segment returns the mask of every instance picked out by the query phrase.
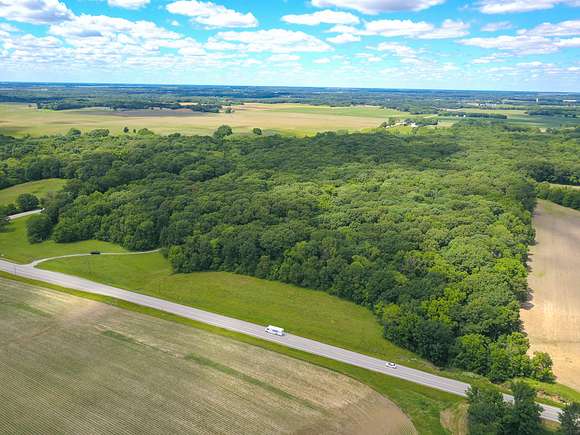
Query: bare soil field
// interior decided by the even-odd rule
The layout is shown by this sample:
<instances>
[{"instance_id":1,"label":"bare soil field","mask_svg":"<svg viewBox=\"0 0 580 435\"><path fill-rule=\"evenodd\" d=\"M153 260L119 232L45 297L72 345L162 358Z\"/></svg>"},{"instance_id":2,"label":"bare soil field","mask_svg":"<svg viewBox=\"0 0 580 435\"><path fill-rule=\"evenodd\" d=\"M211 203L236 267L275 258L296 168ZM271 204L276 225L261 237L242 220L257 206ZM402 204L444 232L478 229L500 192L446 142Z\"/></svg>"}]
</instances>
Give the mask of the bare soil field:
<instances>
[{"instance_id":1,"label":"bare soil field","mask_svg":"<svg viewBox=\"0 0 580 435\"><path fill-rule=\"evenodd\" d=\"M318 434L343 433L385 434L416 433L411 421L389 400L353 379L325 369L237 341L174 323L49 290L0 278L0 429L0 433L137 433L150 434L186 433L207 434L236 433L269 434L280 433Z\"/></svg>"},{"instance_id":2,"label":"bare soil field","mask_svg":"<svg viewBox=\"0 0 580 435\"><path fill-rule=\"evenodd\" d=\"M526 331L529 335L532 350L549 352L554 361L554 370L559 382L574 388L580 391L580 212L545 201L540 200L534 216L534 224L536 231L536 245L531 248L531 254L529 283L532 293L531 308L523 309L521 313Z\"/></svg>"}]
</instances>

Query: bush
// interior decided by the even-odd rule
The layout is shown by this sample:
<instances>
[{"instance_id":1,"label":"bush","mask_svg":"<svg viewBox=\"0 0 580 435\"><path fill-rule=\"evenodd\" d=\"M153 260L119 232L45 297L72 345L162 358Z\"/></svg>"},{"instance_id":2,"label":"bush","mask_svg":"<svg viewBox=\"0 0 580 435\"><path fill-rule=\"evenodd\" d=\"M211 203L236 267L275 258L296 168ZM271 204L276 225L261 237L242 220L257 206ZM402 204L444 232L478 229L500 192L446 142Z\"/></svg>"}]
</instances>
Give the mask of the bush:
<instances>
[{"instance_id":1,"label":"bush","mask_svg":"<svg viewBox=\"0 0 580 435\"><path fill-rule=\"evenodd\" d=\"M52 228L52 224L48 216L44 214L38 214L30 217L26 223L28 241L31 243L39 243L48 239Z\"/></svg>"},{"instance_id":2,"label":"bush","mask_svg":"<svg viewBox=\"0 0 580 435\"><path fill-rule=\"evenodd\" d=\"M39 199L35 195L27 193L23 193L17 197L16 203L20 212L24 212L34 210L38 208L40 203Z\"/></svg>"}]
</instances>

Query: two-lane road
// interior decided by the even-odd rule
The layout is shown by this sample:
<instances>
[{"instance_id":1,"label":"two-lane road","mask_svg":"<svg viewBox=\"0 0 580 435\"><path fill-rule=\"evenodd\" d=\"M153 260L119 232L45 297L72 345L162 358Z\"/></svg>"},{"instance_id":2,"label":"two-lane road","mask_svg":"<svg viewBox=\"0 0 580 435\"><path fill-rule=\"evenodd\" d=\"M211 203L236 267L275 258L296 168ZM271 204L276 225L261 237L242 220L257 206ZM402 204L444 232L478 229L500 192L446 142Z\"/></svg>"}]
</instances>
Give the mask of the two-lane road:
<instances>
[{"instance_id":1,"label":"two-lane road","mask_svg":"<svg viewBox=\"0 0 580 435\"><path fill-rule=\"evenodd\" d=\"M102 284L81 278L47 270L36 269L33 264L19 265L0 259L0 270L19 276L33 279L73 289L111 297L166 312L197 321L280 344L292 348L405 380L465 397L469 384L407 367L387 368L386 361L302 337L290 334L280 337L266 333L263 326L174 303L164 300ZM542 418L558 422L559 408L543 405ZM511 396L505 395L507 401L513 400Z\"/></svg>"}]
</instances>

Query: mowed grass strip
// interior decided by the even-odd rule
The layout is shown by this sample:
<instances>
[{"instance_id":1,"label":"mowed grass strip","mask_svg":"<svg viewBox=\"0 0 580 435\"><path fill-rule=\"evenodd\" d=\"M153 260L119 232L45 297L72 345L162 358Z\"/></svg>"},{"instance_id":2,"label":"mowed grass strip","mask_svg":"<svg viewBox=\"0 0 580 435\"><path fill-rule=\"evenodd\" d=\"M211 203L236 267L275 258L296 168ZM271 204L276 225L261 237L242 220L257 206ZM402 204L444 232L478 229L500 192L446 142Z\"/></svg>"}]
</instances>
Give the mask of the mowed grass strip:
<instances>
[{"instance_id":1,"label":"mowed grass strip","mask_svg":"<svg viewBox=\"0 0 580 435\"><path fill-rule=\"evenodd\" d=\"M432 366L412 353L393 344L383 338L381 327L369 310L363 307L320 291L312 290L278 282L225 272L205 272L186 274L174 274L168 261L158 252L136 256L97 256L60 259L43 263L38 267L78 276L178 303L263 325L273 324L286 328L289 332L355 351L393 360L418 368L433 370Z\"/></svg>"},{"instance_id":2,"label":"mowed grass strip","mask_svg":"<svg viewBox=\"0 0 580 435\"><path fill-rule=\"evenodd\" d=\"M0 323L0 377L3 387L0 391L0 433L264 433L291 433L303 431L311 433L416 433L410 420L389 400L352 378L324 368L261 348L252 343L233 340L217 328L191 328L196 322L182 322L177 318L161 319L153 309L145 313L121 310L111 306L23 283L0 279L0 298L18 303L26 303L52 312L54 316L49 319L3 306ZM453 404L426 396L433 413L428 417L432 426L422 433L446 433L436 420L439 408ZM405 394L404 389L394 388L398 393ZM103 330L116 332L106 335Z\"/></svg>"},{"instance_id":3,"label":"mowed grass strip","mask_svg":"<svg viewBox=\"0 0 580 435\"><path fill-rule=\"evenodd\" d=\"M63 179L53 178L23 183L0 190L0 205L5 205L15 203L19 195L26 193L34 194L40 199L44 198L50 193L60 191L68 181Z\"/></svg>"},{"instance_id":4,"label":"mowed grass strip","mask_svg":"<svg viewBox=\"0 0 580 435\"><path fill-rule=\"evenodd\" d=\"M0 233L0 258L7 259L19 263L26 264L38 259L48 258L63 255L84 253L88 253L95 250L105 252L126 252L126 250L117 245L107 242L91 240L64 244L59 244L51 240L36 244L32 244L28 242L26 231L26 222L31 217L23 217L13 221L4 228Z\"/></svg>"}]
</instances>

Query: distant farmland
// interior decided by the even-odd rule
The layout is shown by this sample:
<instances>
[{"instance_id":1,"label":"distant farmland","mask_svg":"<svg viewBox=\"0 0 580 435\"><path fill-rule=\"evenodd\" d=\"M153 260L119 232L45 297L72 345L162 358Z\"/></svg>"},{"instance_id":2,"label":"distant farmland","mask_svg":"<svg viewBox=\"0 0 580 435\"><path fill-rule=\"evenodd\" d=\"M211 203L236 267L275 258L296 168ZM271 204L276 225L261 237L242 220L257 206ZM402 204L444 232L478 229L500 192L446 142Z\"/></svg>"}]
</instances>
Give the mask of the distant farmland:
<instances>
[{"instance_id":1,"label":"distant farmland","mask_svg":"<svg viewBox=\"0 0 580 435\"><path fill-rule=\"evenodd\" d=\"M232 126L236 133L250 133L255 126L269 132L296 135L314 134L320 131L346 130L355 131L377 127L382 122L387 120L396 111L374 108L361 110L344 108L335 112L331 107L321 111L321 107L295 104L250 104L242 106L236 106L232 114L222 113L217 114L193 112L185 109L177 111L150 110L114 111L106 109L91 109L56 111L39 110L24 104L0 104L0 134L20 136L27 134L37 135L66 133L71 127L86 131L98 128L106 128L115 134L120 134L125 126L131 129L147 128L159 134L179 133L208 135L223 123ZM408 117L410 114L401 113L401 117ZM384 112L384 118L380 116L380 111ZM345 109L351 112L345 114Z\"/></svg>"},{"instance_id":2,"label":"distant farmland","mask_svg":"<svg viewBox=\"0 0 580 435\"><path fill-rule=\"evenodd\" d=\"M364 385L334 372L243 343L185 326L68 295L0 278L0 433L256 433L416 433L411 422L393 403Z\"/></svg>"}]
</instances>

